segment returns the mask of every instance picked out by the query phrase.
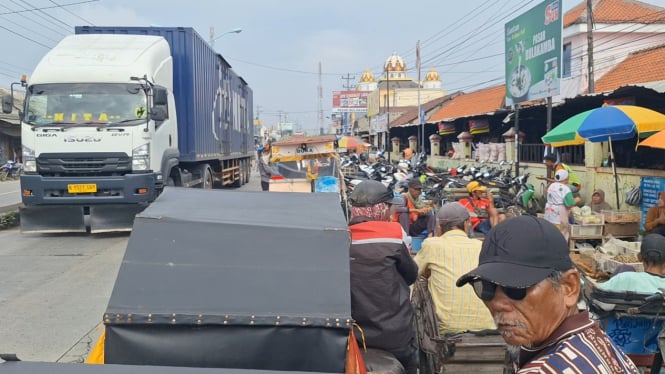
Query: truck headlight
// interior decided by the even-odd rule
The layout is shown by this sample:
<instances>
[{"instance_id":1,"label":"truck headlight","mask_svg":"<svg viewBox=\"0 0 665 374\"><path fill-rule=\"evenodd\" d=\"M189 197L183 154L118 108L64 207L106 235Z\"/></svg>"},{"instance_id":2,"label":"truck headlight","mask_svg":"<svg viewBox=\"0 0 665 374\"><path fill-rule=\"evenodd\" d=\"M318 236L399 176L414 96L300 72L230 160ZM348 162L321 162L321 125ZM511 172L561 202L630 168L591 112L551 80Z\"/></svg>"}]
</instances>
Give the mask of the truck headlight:
<instances>
[{"instance_id":1,"label":"truck headlight","mask_svg":"<svg viewBox=\"0 0 665 374\"><path fill-rule=\"evenodd\" d=\"M145 144L141 146L136 148L132 152L132 170L137 171L144 171L149 170L150 166L150 153L149 144Z\"/></svg>"},{"instance_id":2,"label":"truck headlight","mask_svg":"<svg viewBox=\"0 0 665 374\"><path fill-rule=\"evenodd\" d=\"M36 164L35 151L30 148L22 144L22 149L23 171L25 172L32 173L36 172Z\"/></svg>"}]
</instances>

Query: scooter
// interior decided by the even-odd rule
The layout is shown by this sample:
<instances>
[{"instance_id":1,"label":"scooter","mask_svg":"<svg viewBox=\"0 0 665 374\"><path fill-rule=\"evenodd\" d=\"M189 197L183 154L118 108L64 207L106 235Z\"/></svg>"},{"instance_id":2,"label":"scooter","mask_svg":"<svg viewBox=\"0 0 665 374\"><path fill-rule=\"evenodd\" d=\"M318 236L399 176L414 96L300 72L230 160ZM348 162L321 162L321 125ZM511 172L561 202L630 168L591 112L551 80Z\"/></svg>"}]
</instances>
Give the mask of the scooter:
<instances>
[{"instance_id":1,"label":"scooter","mask_svg":"<svg viewBox=\"0 0 665 374\"><path fill-rule=\"evenodd\" d=\"M8 160L5 164L0 167L0 181L4 181L8 178L17 179L22 173L23 169L23 165L20 163L12 160Z\"/></svg>"}]
</instances>

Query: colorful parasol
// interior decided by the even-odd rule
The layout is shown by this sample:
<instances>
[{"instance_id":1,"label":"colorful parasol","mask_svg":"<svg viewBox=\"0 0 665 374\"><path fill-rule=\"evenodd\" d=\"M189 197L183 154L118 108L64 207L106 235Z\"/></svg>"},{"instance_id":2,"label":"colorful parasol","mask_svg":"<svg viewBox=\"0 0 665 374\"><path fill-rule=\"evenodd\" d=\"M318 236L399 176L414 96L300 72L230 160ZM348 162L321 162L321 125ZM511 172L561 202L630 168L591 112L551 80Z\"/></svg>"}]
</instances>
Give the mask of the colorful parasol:
<instances>
[{"instance_id":1,"label":"colorful parasol","mask_svg":"<svg viewBox=\"0 0 665 374\"><path fill-rule=\"evenodd\" d=\"M595 142L608 142L613 174L615 182L615 190L617 202L617 210L621 206L618 191L618 181L612 146L612 140L621 140L630 139L637 135L642 138L660 130L665 130L665 115L647 108L629 105L617 105L597 108L580 113L564 121L541 138L544 143L556 147L582 144L586 141Z\"/></svg>"}]
</instances>

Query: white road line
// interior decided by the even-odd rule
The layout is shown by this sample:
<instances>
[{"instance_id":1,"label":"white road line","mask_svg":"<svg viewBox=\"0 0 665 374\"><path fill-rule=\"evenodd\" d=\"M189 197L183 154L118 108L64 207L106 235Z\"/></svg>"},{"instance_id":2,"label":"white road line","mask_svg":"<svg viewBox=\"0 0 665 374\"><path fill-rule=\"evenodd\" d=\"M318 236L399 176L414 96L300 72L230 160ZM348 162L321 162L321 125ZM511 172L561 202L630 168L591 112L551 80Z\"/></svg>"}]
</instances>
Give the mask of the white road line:
<instances>
[{"instance_id":1,"label":"white road line","mask_svg":"<svg viewBox=\"0 0 665 374\"><path fill-rule=\"evenodd\" d=\"M19 190L13 190L15 191L3 192L5 193L0 193L0 197L2 195L7 195L12 194L19 193Z\"/></svg>"}]
</instances>

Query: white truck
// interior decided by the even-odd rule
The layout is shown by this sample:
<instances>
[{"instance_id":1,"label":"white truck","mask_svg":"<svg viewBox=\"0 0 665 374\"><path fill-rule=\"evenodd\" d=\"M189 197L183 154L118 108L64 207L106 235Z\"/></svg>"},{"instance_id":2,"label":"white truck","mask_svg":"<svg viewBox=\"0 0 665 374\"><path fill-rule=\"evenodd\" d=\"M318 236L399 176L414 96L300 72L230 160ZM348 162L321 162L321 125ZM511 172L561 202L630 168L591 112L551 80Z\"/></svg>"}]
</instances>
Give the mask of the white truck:
<instances>
[{"instance_id":1,"label":"white truck","mask_svg":"<svg viewBox=\"0 0 665 374\"><path fill-rule=\"evenodd\" d=\"M42 58L29 80L21 82L26 90L24 107L20 114L24 173L21 177L22 208L20 214L22 232L95 232L130 230L135 214L145 208L167 185L206 188L242 185L249 180L251 160L255 157L253 137L252 92L247 83L233 71L227 61L217 53L191 28L139 27L77 27L74 35L66 37ZM11 109L13 98L9 95L2 97L4 112Z\"/></svg>"}]
</instances>

